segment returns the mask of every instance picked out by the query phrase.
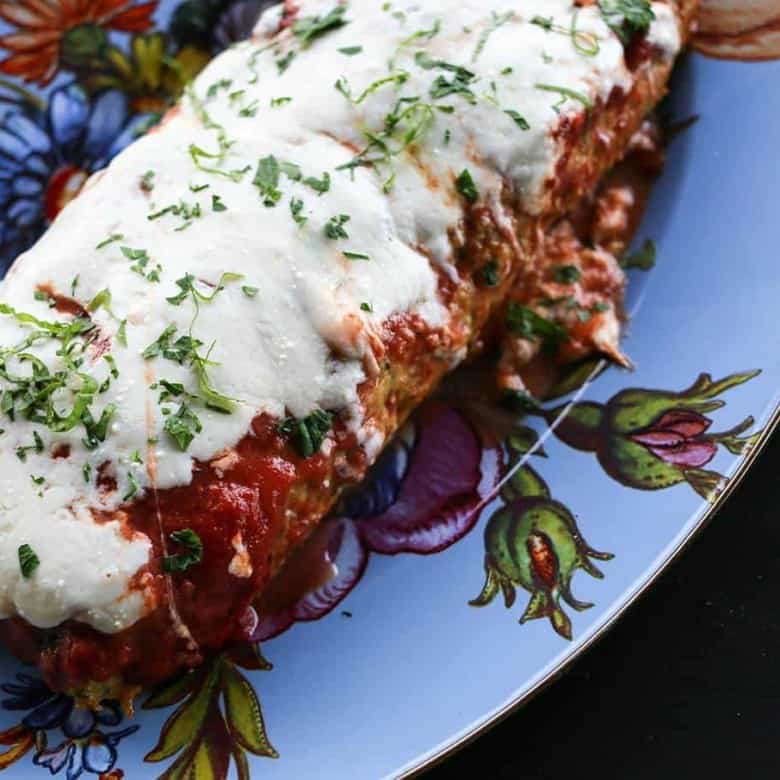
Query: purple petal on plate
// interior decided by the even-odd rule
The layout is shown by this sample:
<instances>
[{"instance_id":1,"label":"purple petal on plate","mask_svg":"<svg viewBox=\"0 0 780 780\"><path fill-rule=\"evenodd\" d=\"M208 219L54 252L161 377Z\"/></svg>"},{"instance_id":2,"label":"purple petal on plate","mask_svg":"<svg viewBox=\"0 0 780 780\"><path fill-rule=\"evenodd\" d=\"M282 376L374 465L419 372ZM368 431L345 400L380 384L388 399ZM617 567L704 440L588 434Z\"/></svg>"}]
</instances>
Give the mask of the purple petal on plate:
<instances>
[{"instance_id":1,"label":"purple petal on plate","mask_svg":"<svg viewBox=\"0 0 780 780\"><path fill-rule=\"evenodd\" d=\"M355 519L375 516L385 512L397 499L403 480L407 472L411 455L414 449L416 438L416 428L412 422L407 422L393 437L369 471L364 481L344 495L333 514L347 516Z\"/></svg>"},{"instance_id":2,"label":"purple petal on plate","mask_svg":"<svg viewBox=\"0 0 780 780\"><path fill-rule=\"evenodd\" d=\"M367 563L368 555L361 542L355 523L350 518L330 518L314 533L322 536L306 542L327 551L325 556L333 572L329 579L318 587L303 595L289 606L273 611L264 611L259 607L260 619L250 641L264 641L280 634L294 622L316 620L328 613L344 598L360 579ZM293 567L297 561L292 561Z\"/></svg>"},{"instance_id":3,"label":"purple petal on plate","mask_svg":"<svg viewBox=\"0 0 780 780\"><path fill-rule=\"evenodd\" d=\"M717 446L713 441L706 440L704 441L691 441L674 448L663 448L649 447L653 454L668 464L682 468L700 468L714 458L717 452Z\"/></svg>"},{"instance_id":4,"label":"purple petal on plate","mask_svg":"<svg viewBox=\"0 0 780 780\"><path fill-rule=\"evenodd\" d=\"M83 738L90 734L95 726L96 720L92 711L88 709L74 706L62 725L63 732L65 736L71 739Z\"/></svg>"},{"instance_id":5,"label":"purple petal on plate","mask_svg":"<svg viewBox=\"0 0 780 780\"><path fill-rule=\"evenodd\" d=\"M502 459L498 448L486 448L466 417L456 409L439 406L424 411L418 419L417 443L396 502L385 513L359 521L360 534L368 549L387 554L402 552L427 553L438 552L459 540L472 528L477 519L478 509L500 478Z\"/></svg>"},{"instance_id":6,"label":"purple petal on plate","mask_svg":"<svg viewBox=\"0 0 780 780\"><path fill-rule=\"evenodd\" d=\"M37 730L41 729L45 730L59 727L63 723L70 713L73 707L73 699L64 695L60 694L31 711L22 721L24 725L33 730Z\"/></svg>"},{"instance_id":7,"label":"purple petal on plate","mask_svg":"<svg viewBox=\"0 0 780 780\"><path fill-rule=\"evenodd\" d=\"M677 447L683 443L686 439L681 435L673 431L659 431L652 430L645 432L633 434L628 437L638 443L646 446L652 449L657 448L672 448Z\"/></svg>"},{"instance_id":8,"label":"purple petal on plate","mask_svg":"<svg viewBox=\"0 0 780 780\"><path fill-rule=\"evenodd\" d=\"M60 772L65 765L70 762L71 766L74 764L73 760L77 751L77 747L71 740L66 740L54 748L49 749L45 749L35 754L33 758L33 763L37 765L47 767L52 775ZM80 766L80 754L78 763Z\"/></svg>"}]
</instances>

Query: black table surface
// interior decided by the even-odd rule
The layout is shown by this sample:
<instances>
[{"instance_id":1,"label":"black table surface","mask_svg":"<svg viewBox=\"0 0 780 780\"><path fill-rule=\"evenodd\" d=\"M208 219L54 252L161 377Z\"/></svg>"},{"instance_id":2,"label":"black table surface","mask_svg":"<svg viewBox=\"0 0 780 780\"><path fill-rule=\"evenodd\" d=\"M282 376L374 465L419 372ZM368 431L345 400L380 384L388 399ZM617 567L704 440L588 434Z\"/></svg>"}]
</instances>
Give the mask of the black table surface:
<instances>
[{"instance_id":1,"label":"black table surface","mask_svg":"<svg viewBox=\"0 0 780 780\"><path fill-rule=\"evenodd\" d=\"M780 578L780 513L777 506L780 484L780 432L771 440L749 473L702 533L621 620L560 679L511 716L426 775L431 780L460 777L532 780L536 778L586 779L729 778L756 780L780 778L780 609L778 605Z\"/></svg>"}]
</instances>

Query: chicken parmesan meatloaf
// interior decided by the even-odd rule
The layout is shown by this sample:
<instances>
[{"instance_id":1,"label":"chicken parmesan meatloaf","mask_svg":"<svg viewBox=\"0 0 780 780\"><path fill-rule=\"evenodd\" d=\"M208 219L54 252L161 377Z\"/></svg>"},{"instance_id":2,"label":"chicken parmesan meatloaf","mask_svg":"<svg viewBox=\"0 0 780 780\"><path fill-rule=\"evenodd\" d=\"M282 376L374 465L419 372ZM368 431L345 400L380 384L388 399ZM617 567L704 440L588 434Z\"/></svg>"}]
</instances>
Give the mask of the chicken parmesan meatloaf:
<instances>
[{"instance_id":1,"label":"chicken parmesan meatloaf","mask_svg":"<svg viewBox=\"0 0 780 780\"><path fill-rule=\"evenodd\" d=\"M266 11L252 38L215 58L159 127L132 145L86 185L37 245L18 259L0 288L0 618L0 635L17 655L39 666L48 685L86 702L131 697L136 689L198 664L207 653L249 635L258 618L253 605L277 571L349 485L359 481L394 431L444 376L483 344L482 328L535 273L546 231L594 189L605 171L616 162L664 90L675 57L686 40L695 1L429 0L425 3L307 0ZM616 334L619 316L609 304L596 312ZM533 342L544 334L530 326L522 337Z\"/></svg>"}]
</instances>

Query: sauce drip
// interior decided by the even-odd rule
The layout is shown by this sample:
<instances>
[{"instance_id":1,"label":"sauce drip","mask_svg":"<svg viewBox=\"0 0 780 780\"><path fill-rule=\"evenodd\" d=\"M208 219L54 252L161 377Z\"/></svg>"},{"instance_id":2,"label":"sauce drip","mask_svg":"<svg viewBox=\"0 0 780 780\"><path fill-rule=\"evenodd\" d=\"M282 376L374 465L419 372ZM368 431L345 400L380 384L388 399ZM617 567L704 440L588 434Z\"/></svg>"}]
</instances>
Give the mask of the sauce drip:
<instances>
[{"instance_id":1,"label":"sauce drip","mask_svg":"<svg viewBox=\"0 0 780 780\"><path fill-rule=\"evenodd\" d=\"M338 574L338 570L332 558L331 545L333 531L331 523L325 522L316 529L297 551L293 553L267 588L258 606L258 611L262 614L275 614L291 607L307 595L319 589L330 581Z\"/></svg>"}]
</instances>

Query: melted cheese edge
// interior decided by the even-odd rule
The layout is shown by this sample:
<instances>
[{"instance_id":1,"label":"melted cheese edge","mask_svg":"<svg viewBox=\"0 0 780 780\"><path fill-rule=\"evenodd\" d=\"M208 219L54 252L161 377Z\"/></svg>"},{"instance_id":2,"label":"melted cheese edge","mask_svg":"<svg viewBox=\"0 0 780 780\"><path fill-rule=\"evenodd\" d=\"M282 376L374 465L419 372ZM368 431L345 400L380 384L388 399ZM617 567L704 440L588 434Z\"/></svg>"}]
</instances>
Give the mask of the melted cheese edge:
<instances>
[{"instance_id":1,"label":"melted cheese edge","mask_svg":"<svg viewBox=\"0 0 780 780\"><path fill-rule=\"evenodd\" d=\"M106 440L93 452L81 445L82 429L57 434L25 420L6 421L0 452L0 616L20 615L35 626L50 627L72 617L105 632L119 631L139 619L150 605L137 575L150 560L151 540L124 528L120 508L134 481L140 492L189 484L194 459L209 460L244 437L257 413L303 416L319 407L340 412L355 430L363 430L357 395L371 336L391 314L417 313L433 328L447 327L448 313L438 298L435 266L453 272L448 232L463 214L453 179L467 167L483 200L496 204L503 183L509 180L533 214L560 154L552 133L562 118L584 110L575 95L606 100L614 87L631 87L622 46L593 7L576 10L568 0L524 0L512 4L477 0L434 0L418 5L361 0L349 4L346 25L303 47L289 30L274 38L282 10L274 7L261 18L254 39L219 55L194 82L193 94L159 129L134 143L88 184L35 247L18 259L0 288L0 298L43 319L64 319L32 295L39 284L67 294L77 276L76 297L85 304L106 287L111 290L111 313L101 307L92 317L110 343L119 376L94 404L98 414L109 402L117 406ZM209 377L219 391L237 401L232 415L197 408L204 429L183 453L163 430L164 415L153 383L164 378L198 392L192 369L161 357L145 361L140 353L170 325L211 347ZM453 107L451 114L434 109L414 155L400 153L391 166L338 171L366 142L365 130L379 131L401 96ZM305 177L331 174L330 191L320 195L304 182L280 176L278 205L266 208L253 181L259 159L270 156L297 164ZM456 94L433 102L427 97L433 80L453 72L415 63L418 51L475 72L474 105ZM186 273L215 286L224 273L242 275L196 311L190 299L176 307L166 301ZM650 39L672 57L680 46L678 25L669 7L655 2ZM251 170L238 181L200 170L189 151L192 145L211 154L218 150L218 130L204 125L204 112L232 141L222 161L200 156L201 166ZM120 246L147 250L151 268L162 266L157 284L134 272ZM181 231L182 219L170 214L149 221L150 213L181 201L200 204L202 215ZM344 78L355 97L387 75L390 61L405 80L382 84L359 102L349 101L333 87ZM30 331L9 316L0 316L0 345L15 345ZM28 543L41 560L28 579L21 575L16 549ZM106 462L112 464L118 490L108 493L96 487L95 473ZM598 52L584 55L567 32L573 26L598 40ZM323 233L328 220L343 213L349 239L331 240ZM81 370L103 382L110 367L93 353ZM29 349L56 371L55 343L38 342ZM20 462L14 451L30 444L36 430L46 446ZM334 4L304 0L300 16L327 14ZM299 227L290 213L290 199L300 199L306 223ZM371 458L382 448L373 431L363 432ZM154 170L154 189L147 194L138 185L145 171ZM63 443L70 446L69 457L53 459L52 450ZM292 50L296 55L281 74L276 61ZM120 320L126 320L127 347L116 340ZM530 22L537 16L553 19L555 31ZM97 244L117 232L124 238L97 250ZM530 126L524 131L506 111L516 111ZM348 259L343 251L369 254L370 260ZM346 57L339 48L361 46L360 53ZM242 292L243 285L258 288L253 298ZM114 513L98 523L92 512ZM418 33L440 27L429 40ZM215 194L226 210L212 209ZM463 356L442 356L454 364ZM392 191L382 188L393 175Z\"/></svg>"}]
</instances>

